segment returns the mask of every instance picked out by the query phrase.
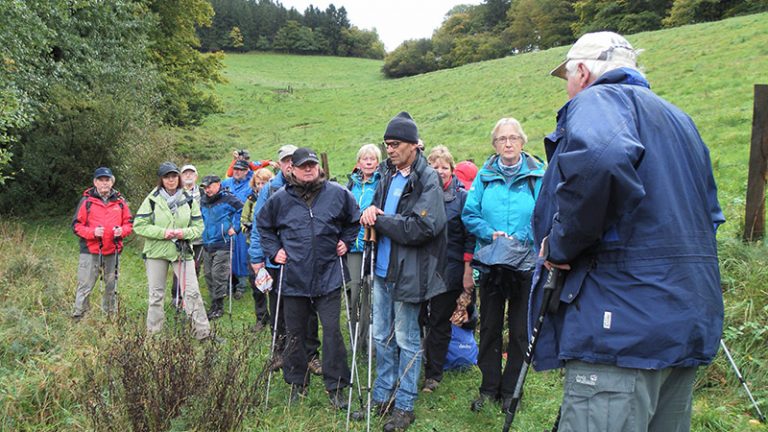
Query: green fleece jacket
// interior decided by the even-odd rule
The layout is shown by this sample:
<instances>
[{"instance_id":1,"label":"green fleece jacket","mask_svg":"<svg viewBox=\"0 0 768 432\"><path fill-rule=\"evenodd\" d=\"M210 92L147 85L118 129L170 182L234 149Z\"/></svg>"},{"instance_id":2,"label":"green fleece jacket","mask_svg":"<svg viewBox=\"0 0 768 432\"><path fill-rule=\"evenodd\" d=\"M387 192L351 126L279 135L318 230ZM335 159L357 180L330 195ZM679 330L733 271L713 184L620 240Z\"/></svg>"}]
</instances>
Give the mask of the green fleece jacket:
<instances>
[{"instance_id":1,"label":"green fleece jacket","mask_svg":"<svg viewBox=\"0 0 768 432\"><path fill-rule=\"evenodd\" d=\"M175 261L179 259L179 251L173 241L164 238L165 231L169 229L183 229L183 239L189 241L200 239L204 227L199 203L186 192L181 192L185 202L178 205L177 214L173 215L166 201L160 194L159 188L155 188L145 199L134 217L134 232L145 239L143 254L145 258L154 259L164 259L170 261ZM186 251L185 260L192 260L192 254Z\"/></svg>"}]
</instances>

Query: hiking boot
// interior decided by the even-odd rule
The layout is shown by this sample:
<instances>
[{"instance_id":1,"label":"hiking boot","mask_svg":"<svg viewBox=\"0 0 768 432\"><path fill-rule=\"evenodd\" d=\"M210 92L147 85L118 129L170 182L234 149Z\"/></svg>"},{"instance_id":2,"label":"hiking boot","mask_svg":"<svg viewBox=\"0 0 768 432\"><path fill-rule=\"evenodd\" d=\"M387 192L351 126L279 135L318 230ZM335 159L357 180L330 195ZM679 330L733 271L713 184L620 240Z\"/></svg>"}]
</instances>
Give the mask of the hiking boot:
<instances>
[{"instance_id":1,"label":"hiking boot","mask_svg":"<svg viewBox=\"0 0 768 432\"><path fill-rule=\"evenodd\" d=\"M413 411L406 411L396 408L392 413L389 419L386 423L383 428L384 432L399 432L407 430L410 425L415 421L415 416Z\"/></svg>"},{"instance_id":2,"label":"hiking boot","mask_svg":"<svg viewBox=\"0 0 768 432\"><path fill-rule=\"evenodd\" d=\"M234 294L234 299L236 300L240 300L243 296L243 292L239 291L236 291Z\"/></svg>"},{"instance_id":3,"label":"hiking boot","mask_svg":"<svg viewBox=\"0 0 768 432\"><path fill-rule=\"evenodd\" d=\"M272 371L276 371L280 370L283 366L283 358L281 354L275 354L272 359L270 365Z\"/></svg>"},{"instance_id":4,"label":"hiking boot","mask_svg":"<svg viewBox=\"0 0 768 432\"><path fill-rule=\"evenodd\" d=\"M335 390L328 392L329 399L332 407L335 409L340 411L348 409L348 404L347 399L344 394L344 389L340 388Z\"/></svg>"},{"instance_id":5,"label":"hiking boot","mask_svg":"<svg viewBox=\"0 0 768 432\"><path fill-rule=\"evenodd\" d=\"M313 359L308 362L308 369L312 374L317 376L321 376L323 372L322 367L321 361L318 357L314 357Z\"/></svg>"},{"instance_id":6,"label":"hiking boot","mask_svg":"<svg viewBox=\"0 0 768 432\"><path fill-rule=\"evenodd\" d=\"M440 382L436 380L431 378L427 378L424 382L423 389L422 387L422 392L429 393L431 393L435 391L438 387L440 383Z\"/></svg>"},{"instance_id":7,"label":"hiking boot","mask_svg":"<svg viewBox=\"0 0 768 432\"><path fill-rule=\"evenodd\" d=\"M506 413L508 412L513 401L513 396L504 396L502 400L502 413ZM521 391L520 399L517 402L516 411L517 411L521 410L522 406L522 402L523 394Z\"/></svg>"},{"instance_id":8,"label":"hiking boot","mask_svg":"<svg viewBox=\"0 0 768 432\"><path fill-rule=\"evenodd\" d=\"M224 313L223 309L215 309L211 311L210 311L207 316L209 321L215 320L222 317Z\"/></svg>"},{"instance_id":9,"label":"hiking boot","mask_svg":"<svg viewBox=\"0 0 768 432\"><path fill-rule=\"evenodd\" d=\"M482 410L485 404L489 401L493 401L495 398L492 396L486 394L480 393L478 397L471 402L470 409L474 412L478 412Z\"/></svg>"},{"instance_id":10,"label":"hiking boot","mask_svg":"<svg viewBox=\"0 0 768 432\"><path fill-rule=\"evenodd\" d=\"M301 399L306 398L308 391L306 386L298 385L291 385L291 388L289 400L289 406L297 402Z\"/></svg>"}]
</instances>

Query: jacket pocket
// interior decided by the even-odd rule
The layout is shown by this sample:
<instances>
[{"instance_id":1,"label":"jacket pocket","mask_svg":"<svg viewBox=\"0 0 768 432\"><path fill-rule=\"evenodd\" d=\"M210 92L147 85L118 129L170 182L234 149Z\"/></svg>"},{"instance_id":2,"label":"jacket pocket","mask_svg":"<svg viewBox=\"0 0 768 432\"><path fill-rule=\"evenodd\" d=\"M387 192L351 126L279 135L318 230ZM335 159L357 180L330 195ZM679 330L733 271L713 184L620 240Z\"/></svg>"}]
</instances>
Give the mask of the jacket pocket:
<instances>
[{"instance_id":1,"label":"jacket pocket","mask_svg":"<svg viewBox=\"0 0 768 432\"><path fill-rule=\"evenodd\" d=\"M562 407L564 423L560 423L561 430L586 431L635 430L636 414L635 409L634 394L637 377L637 371L629 369L617 370L617 368L579 362L568 366L565 385L565 395Z\"/></svg>"}]
</instances>

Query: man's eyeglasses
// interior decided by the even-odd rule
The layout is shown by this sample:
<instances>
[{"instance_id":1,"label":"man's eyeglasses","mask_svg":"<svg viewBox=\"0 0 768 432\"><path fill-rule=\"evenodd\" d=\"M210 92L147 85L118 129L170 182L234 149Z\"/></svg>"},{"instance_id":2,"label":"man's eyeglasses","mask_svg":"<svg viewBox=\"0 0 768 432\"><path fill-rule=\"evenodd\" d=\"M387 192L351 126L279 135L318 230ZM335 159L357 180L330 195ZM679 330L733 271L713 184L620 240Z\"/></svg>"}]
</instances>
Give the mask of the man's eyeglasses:
<instances>
[{"instance_id":1,"label":"man's eyeglasses","mask_svg":"<svg viewBox=\"0 0 768 432\"><path fill-rule=\"evenodd\" d=\"M389 142L385 141L381 143L383 144L382 145L387 148L397 149L402 143L402 141L391 141Z\"/></svg>"},{"instance_id":2,"label":"man's eyeglasses","mask_svg":"<svg viewBox=\"0 0 768 432\"><path fill-rule=\"evenodd\" d=\"M518 135L511 135L507 136L502 136L494 138L493 142L496 143L506 144L507 143L515 143L520 142L522 141L522 137Z\"/></svg>"}]
</instances>

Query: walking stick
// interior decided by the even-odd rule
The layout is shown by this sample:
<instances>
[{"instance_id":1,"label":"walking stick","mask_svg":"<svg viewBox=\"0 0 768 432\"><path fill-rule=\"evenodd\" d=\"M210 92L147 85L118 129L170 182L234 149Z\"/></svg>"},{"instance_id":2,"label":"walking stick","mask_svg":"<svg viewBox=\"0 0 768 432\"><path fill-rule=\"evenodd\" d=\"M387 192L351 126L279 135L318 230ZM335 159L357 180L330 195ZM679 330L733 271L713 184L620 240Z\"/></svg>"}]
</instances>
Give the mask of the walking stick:
<instances>
[{"instance_id":1,"label":"walking stick","mask_svg":"<svg viewBox=\"0 0 768 432\"><path fill-rule=\"evenodd\" d=\"M115 312L119 317L119 301L118 290L119 268L120 246L121 236L114 236L115 252L115 263L114 286L114 290Z\"/></svg>"},{"instance_id":2,"label":"walking stick","mask_svg":"<svg viewBox=\"0 0 768 432\"><path fill-rule=\"evenodd\" d=\"M274 360L275 350L276 343L280 309L281 294L282 290L283 275L285 264L281 264L280 268L278 284L277 300L276 304L272 340L270 354L270 363ZM270 364L269 369L266 395L265 400L265 408L268 407L270 387L271 385L272 369L272 365Z\"/></svg>"},{"instance_id":3,"label":"walking stick","mask_svg":"<svg viewBox=\"0 0 768 432\"><path fill-rule=\"evenodd\" d=\"M549 304L554 292L560 292L564 278L564 272L554 267L549 272L544 286L543 299L540 308L531 336L520 372L517 381L512 400L506 413L505 422L503 428L503 432L509 432L512 423L514 419L521 395L528 369L532 361L534 350L538 340L538 335L542 326L549 307Z\"/></svg>"},{"instance_id":4,"label":"walking stick","mask_svg":"<svg viewBox=\"0 0 768 432\"><path fill-rule=\"evenodd\" d=\"M727 347L721 338L720 344L724 351L728 359L738 378L745 390L754 408L760 422L764 424L766 420L754 398L745 380L739 370Z\"/></svg>"}]
</instances>

